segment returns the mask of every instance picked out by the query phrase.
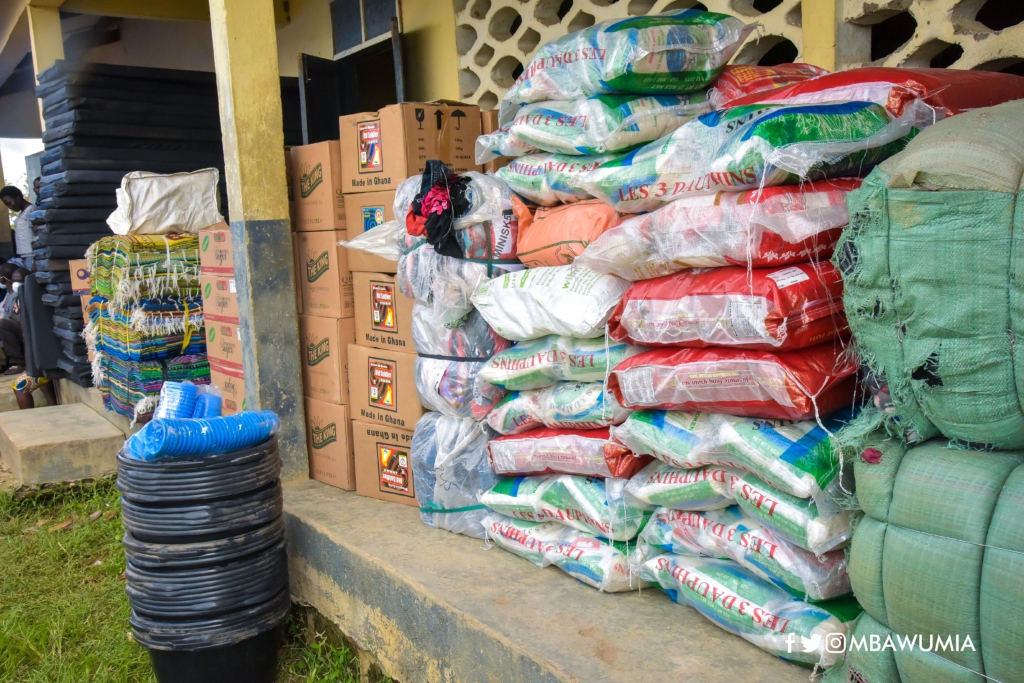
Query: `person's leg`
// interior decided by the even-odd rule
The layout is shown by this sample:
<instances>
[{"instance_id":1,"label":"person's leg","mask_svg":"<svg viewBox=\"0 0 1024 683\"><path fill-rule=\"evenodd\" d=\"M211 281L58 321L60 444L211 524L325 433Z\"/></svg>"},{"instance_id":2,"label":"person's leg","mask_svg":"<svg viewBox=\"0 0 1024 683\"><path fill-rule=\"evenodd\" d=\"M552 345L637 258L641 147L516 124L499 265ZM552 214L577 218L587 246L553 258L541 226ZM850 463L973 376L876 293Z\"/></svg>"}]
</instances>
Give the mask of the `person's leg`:
<instances>
[{"instance_id":1,"label":"person's leg","mask_svg":"<svg viewBox=\"0 0 1024 683\"><path fill-rule=\"evenodd\" d=\"M47 379L46 381L39 380L39 388L46 400L48 406L54 406L58 404L55 388L55 383Z\"/></svg>"},{"instance_id":2,"label":"person's leg","mask_svg":"<svg viewBox=\"0 0 1024 683\"><path fill-rule=\"evenodd\" d=\"M11 386L15 393L19 409L31 409L35 407L34 399L32 394L37 385L35 379L24 373L22 373Z\"/></svg>"},{"instance_id":3,"label":"person's leg","mask_svg":"<svg viewBox=\"0 0 1024 683\"><path fill-rule=\"evenodd\" d=\"M0 319L0 345L2 345L9 365L19 367L23 367L25 363L24 352L23 330L20 322L8 319Z\"/></svg>"}]
</instances>

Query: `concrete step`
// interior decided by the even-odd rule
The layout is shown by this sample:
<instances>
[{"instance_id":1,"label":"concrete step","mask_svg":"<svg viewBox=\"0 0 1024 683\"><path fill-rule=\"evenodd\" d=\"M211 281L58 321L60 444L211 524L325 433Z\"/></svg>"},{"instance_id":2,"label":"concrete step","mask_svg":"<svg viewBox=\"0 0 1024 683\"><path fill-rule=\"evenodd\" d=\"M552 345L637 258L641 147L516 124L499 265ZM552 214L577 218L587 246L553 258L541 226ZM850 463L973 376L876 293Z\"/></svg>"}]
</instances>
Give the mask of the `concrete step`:
<instances>
[{"instance_id":1,"label":"concrete step","mask_svg":"<svg viewBox=\"0 0 1024 683\"><path fill-rule=\"evenodd\" d=\"M48 483L72 481L109 475L116 472L116 455L126 439L123 433L85 404L74 404L45 407L29 410L0 413L0 455L6 468L11 472L18 487L35 486Z\"/></svg>"},{"instance_id":2,"label":"concrete step","mask_svg":"<svg viewBox=\"0 0 1024 683\"><path fill-rule=\"evenodd\" d=\"M658 589L619 594L601 593L551 566L542 570L525 560L478 540L424 526L415 508L362 497L313 481L286 484L285 499L292 598L317 608L361 648L372 653L384 673L403 683L546 683L550 682L645 683L676 681L696 683L807 683L809 671L779 660L713 625L691 608L674 604Z\"/></svg>"},{"instance_id":3,"label":"concrete step","mask_svg":"<svg viewBox=\"0 0 1024 683\"><path fill-rule=\"evenodd\" d=\"M20 410L16 396L11 385L13 382L13 377L10 383L4 383L2 378L0 378L0 413ZM47 407L47 401L41 391L37 390L33 394L36 408Z\"/></svg>"}]
</instances>

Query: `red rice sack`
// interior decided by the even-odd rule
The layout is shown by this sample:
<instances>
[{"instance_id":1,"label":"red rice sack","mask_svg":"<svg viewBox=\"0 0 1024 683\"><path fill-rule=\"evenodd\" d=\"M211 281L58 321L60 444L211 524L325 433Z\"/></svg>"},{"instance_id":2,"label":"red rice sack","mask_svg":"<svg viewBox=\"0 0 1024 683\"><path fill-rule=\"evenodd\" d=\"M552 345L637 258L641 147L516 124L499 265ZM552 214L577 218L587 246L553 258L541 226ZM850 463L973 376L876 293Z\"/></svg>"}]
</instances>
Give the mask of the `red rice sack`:
<instances>
[{"instance_id":1,"label":"red rice sack","mask_svg":"<svg viewBox=\"0 0 1024 683\"><path fill-rule=\"evenodd\" d=\"M521 475L551 473L573 474L586 476L609 477L628 479L653 460L650 456L636 456L628 449L611 439L608 428L587 430L557 429L540 428L518 435L503 436L493 439L488 443L492 468L499 475Z\"/></svg>"},{"instance_id":2,"label":"red rice sack","mask_svg":"<svg viewBox=\"0 0 1024 683\"><path fill-rule=\"evenodd\" d=\"M577 260L578 264L632 281L649 279L691 268L736 265L767 267L829 259L844 227L849 221L846 199L848 192L858 189L861 183L859 179L839 179L770 187L759 190L686 196L646 214L631 217L594 240Z\"/></svg>"},{"instance_id":3,"label":"red rice sack","mask_svg":"<svg viewBox=\"0 0 1024 683\"><path fill-rule=\"evenodd\" d=\"M724 413L738 416L793 420L813 419L818 415L826 415L853 403L858 364L839 342L827 342L817 346L794 352L777 353L718 347L703 348L662 348L636 355L619 364L610 375L608 385L623 406L635 408L651 408Z\"/></svg>"},{"instance_id":4,"label":"red rice sack","mask_svg":"<svg viewBox=\"0 0 1024 683\"><path fill-rule=\"evenodd\" d=\"M709 99L716 110L733 106L733 102L750 95L771 92L830 72L814 65L799 63L787 63L774 66L742 65L736 64L727 66L712 88L709 92Z\"/></svg>"},{"instance_id":5,"label":"red rice sack","mask_svg":"<svg viewBox=\"0 0 1024 683\"><path fill-rule=\"evenodd\" d=\"M990 71L977 71L946 69L913 69L878 67L863 67L829 74L794 84L784 88L757 93L730 102L731 107L753 104L771 103L793 105L848 101L865 101L883 105L895 116L900 116L908 102L919 98L936 110L939 118L1024 98L1024 77Z\"/></svg>"},{"instance_id":6,"label":"red rice sack","mask_svg":"<svg viewBox=\"0 0 1024 683\"><path fill-rule=\"evenodd\" d=\"M609 335L614 339L636 345L701 347L716 345L750 349L784 351L806 348L838 337L848 329L843 311L841 274L830 262L816 264L807 263L781 268L746 269L740 266L692 270L632 284L613 313L609 323Z\"/></svg>"}]
</instances>

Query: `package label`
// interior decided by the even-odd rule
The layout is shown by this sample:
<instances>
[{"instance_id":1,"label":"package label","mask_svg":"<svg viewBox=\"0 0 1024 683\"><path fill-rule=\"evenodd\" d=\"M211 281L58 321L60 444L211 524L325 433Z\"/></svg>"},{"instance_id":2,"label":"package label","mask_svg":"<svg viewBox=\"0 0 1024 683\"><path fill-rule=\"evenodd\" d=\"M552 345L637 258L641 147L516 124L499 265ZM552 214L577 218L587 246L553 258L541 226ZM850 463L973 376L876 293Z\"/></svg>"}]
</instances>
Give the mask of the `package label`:
<instances>
[{"instance_id":1,"label":"package label","mask_svg":"<svg viewBox=\"0 0 1024 683\"><path fill-rule=\"evenodd\" d=\"M308 366L312 367L317 365L330 357L330 341L329 337L325 337L321 340L316 340L315 336L309 336L306 350L306 361Z\"/></svg>"},{"instance_id":2,"label":"package label","mask_svg":"<svg viewBox=\"0 0 1024 683\"><path fill-rule=\"evenodd\" d=\"M308 198L312 193L323 181L323 172L322 163L318 163L309 172L303 171L300 176L300 195L302 199Z\"/></svg>"},{"instance_id":3,"label":"package label","mask_svg":"<svg viewBox=\"0 0 1024 683\"><path fill-rule=\"evenodd\" d=\"M372 321L371 326L374 331L393 333L398 333L397 320L395 309L395 283L389 282L371 281L370 286L372 313Z\"/></svg>"},{"instance_id":4,"label":"package label","mask_svg":"<svg viewBox=\"0 0 1024 683\"><path fill-rule=\"evenodd\" d=\"M359 158L359 173L382 171L383 166L383 160L381 140L381 125L379 120L357 123Z\"/></svg>"},{"instance_id":5,"label":"package label","mask_svg":"<svg viewBox=\"0 0 1024 683\"><path fill-rule=\"evenodd\" d=\"M385 222L384 218L385 214L383 206L362 207L362 216L364 232L380 225Z\"/></svg>"},{"instance_id":6,"label":"package label","mask_svg":"<svg viewBox=\"0 0 1024 683\"><path fill-rule=\"evenodd\" d=\"M390 445L377 443L378 454L379 488L381 492L411 496L409 464L409 454L404 450L397 449Z\"/></svg>"},{"instance_id":7,"label":"package label","mask_svg":"<svg viewBox=\"0 0 1024 683\"><path fill-rule=\"evenodd\" d=\"M386 409L392 411L396 410L395 390L396 370L396 362L370 358L368 370L369 394L369 401L370 405Z\"/></svg>"},{"instance_id":8,"label":"package label","mask_svg":"<svg viewBox=\"0 0 1024 683\"><path fill-rule=\"evenodd\" d=\"M312 445L315 450L320 450L337 441L337 425L334 421L324 425L317 420L311 424L311 440Z\"/></svg>"},{"instance_id":9,"label":"package label","mask_svg":"<svg viewBox=\"0 0 1024 683\"><path fill-rule=\"evenodd\" d=\"M306 274L307 282L312 283L330 270L330 252L326 250L318 255L314 252L307 252L306 269Z\"/></svg>"}]
</instances>

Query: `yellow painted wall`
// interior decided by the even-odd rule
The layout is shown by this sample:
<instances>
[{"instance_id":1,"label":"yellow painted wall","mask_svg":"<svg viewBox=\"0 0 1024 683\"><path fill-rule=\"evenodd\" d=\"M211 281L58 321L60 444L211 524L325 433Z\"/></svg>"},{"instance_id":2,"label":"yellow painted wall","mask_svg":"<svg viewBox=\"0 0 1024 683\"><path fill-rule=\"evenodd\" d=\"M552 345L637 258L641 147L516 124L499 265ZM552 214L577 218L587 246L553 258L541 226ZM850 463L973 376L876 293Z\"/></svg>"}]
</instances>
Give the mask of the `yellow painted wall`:
<instances>
[{"instance_id":1,"label":"yellow painted wall","mask_svg":"<svg viewBox=\"0 0 1024 683\"><path fill-rule=\"evenodd\" d=\"M299 55L303 53L329 59L333 57L333 44L329 0L290 0L290 23L277 28L278 57L280 76L296 77L299 73L298 66Z\"/></svg>"},{"instance_id":2,"label":"yellow painted wall","mask_svg":"<svg viewBox=\"0 0 1024 683\"><path fill-rule=\"evenodd\" d=\"M459 99L458 73L458 56L456 51L454 6L451 0L402 0L406 85L406 99L413 101L428 101L438 99Z\"/></svg>"}]
</instances>

